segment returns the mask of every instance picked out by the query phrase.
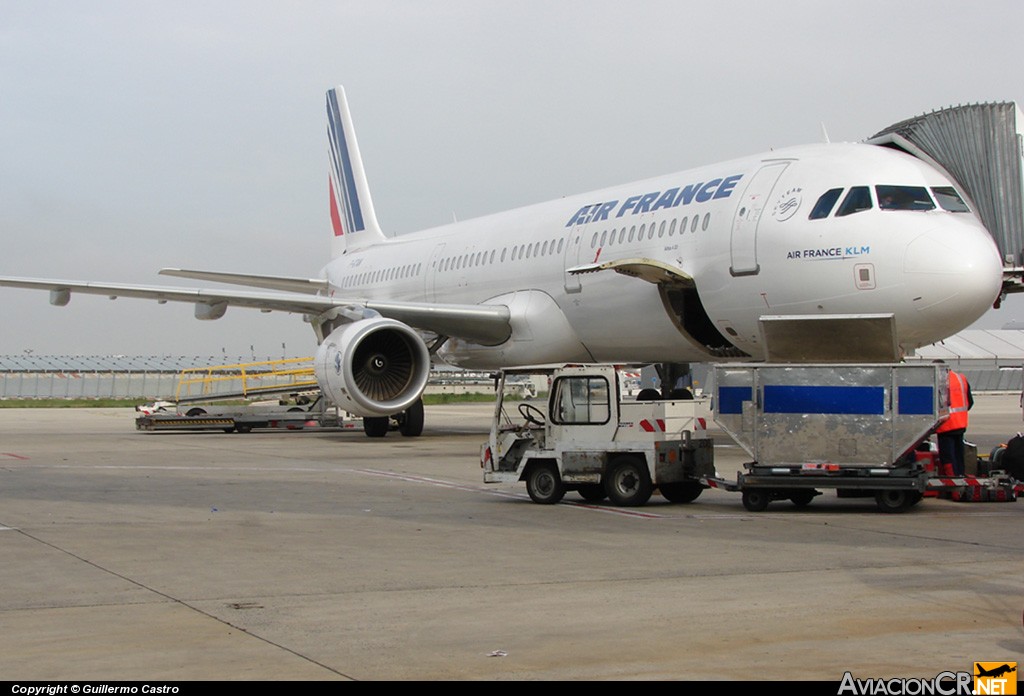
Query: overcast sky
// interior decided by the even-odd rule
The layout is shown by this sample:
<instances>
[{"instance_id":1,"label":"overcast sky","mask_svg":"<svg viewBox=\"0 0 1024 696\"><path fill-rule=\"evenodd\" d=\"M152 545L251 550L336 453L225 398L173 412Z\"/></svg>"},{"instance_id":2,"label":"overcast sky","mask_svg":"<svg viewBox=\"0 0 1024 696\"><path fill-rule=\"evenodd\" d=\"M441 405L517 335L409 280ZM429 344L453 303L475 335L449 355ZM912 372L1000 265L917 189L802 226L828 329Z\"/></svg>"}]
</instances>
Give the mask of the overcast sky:
<instances>
[{"instance_id":1,"label":"overcast sky","mask_svg":"<svg viewBox=\"0 0 1024 696\"><path fill-rule=\"evenodd\" d=\"M328 256L329 230L324 91L345 84L379 219L389 235L607 186L779 147L820 140L822 122L833 141L857 141L898 120L955 103L1024 99L1019 48L1024 2L798 1L705 3L672 1L366 2L193 2L0 0L0 274L188 286L198 285L155 275L164 266L316 277ZM232 309L219 321L197 322L190 305L76 295L64 309L48 305L47 293L0 288L0 354L18 353L248 355L312 354L313 332L297 316ZM1013 306L985 320L990 329L1024 316Z\"/></svg>"}]
</instances>

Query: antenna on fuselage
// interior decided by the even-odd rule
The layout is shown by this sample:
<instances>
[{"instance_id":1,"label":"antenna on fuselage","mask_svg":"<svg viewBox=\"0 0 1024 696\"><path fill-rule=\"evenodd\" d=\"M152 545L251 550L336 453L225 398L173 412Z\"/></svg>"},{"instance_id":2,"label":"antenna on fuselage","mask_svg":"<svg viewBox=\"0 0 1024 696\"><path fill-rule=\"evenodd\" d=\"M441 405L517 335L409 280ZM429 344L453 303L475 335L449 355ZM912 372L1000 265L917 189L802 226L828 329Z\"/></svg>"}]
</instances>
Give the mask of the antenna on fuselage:
<instances>
[{"instance_id":1,"label":"antenna on fuselage","mask_svg":"<svg viewBox=\"0 0 1024 696\"><path fill-rule=\"evenodd\" d=\"M831 142L824 122L823 120L820 124L822 138L824 143L828 144Z\"/></svg>"}]
</instances>

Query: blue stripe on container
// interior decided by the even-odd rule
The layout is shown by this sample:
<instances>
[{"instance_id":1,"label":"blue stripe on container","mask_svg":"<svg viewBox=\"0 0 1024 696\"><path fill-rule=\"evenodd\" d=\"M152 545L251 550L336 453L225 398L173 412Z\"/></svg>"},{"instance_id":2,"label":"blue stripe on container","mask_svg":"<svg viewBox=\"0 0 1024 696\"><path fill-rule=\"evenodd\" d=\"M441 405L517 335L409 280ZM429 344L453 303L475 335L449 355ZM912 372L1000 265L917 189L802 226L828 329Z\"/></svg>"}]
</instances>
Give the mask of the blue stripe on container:
<instances>
[{"instance_id":1,"label":"blue stripe on container","mask_svg":"<svg viewBox=\"0 0 1024 696\"><path fill-rule=\"evenodd\" d=\"M898 390L898 413L902 415L930 415L934 413L934 388L930 386L900 386Z\"/></svg>"},{"instance_id":2,"label":"blue stripe on container","mask_svg":"<svg viewBox=\"0 0 1024 696\"><path fill-rule=\"evenodd\" d=\"M741 414L743 402L752 400L752 388L748 386L744 387L740 386L720 386L718 390L718 410L720 414Z\"/></svg>"},{"instance_id":3,"label":"blue stripe on container","mask_svg":"<svg viewBox=\"0 0 1024 696\"><path fill-rule=\"evenodd\" d=\"M885 409L885 393L883 387L765 385L764 390L764 413L821 414L849 414L854 415L883 414Z\"/></svg>"}]
</instances>

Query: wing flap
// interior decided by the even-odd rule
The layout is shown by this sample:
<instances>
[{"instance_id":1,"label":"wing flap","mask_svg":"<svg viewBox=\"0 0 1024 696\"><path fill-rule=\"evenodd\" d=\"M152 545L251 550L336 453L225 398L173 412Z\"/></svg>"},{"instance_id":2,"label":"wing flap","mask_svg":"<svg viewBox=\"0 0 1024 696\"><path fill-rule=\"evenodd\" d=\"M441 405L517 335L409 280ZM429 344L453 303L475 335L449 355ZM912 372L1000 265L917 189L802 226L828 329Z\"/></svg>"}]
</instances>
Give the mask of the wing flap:
<instances>
[{"instance_id":1,"label":"wing flap","mask_svg":"<svg viewBox=\"0 0 1024 696\"><path fill-rule=\"evenodd\" d=\"M158 271L161 275L261 288L290 292L306 293L310 294L325 293L329 290L328 282L324 279L233 273L219 272L173 268L165 268Z\"/></svg>"},{"instance_id":2,"label":"wing flap","mask_svg":"<svg viewBox=\"0 0 1024 696\"><path fill-rule=\"evenodd\" d=\"M505 305L436 305L424 303L380 301L368 301L364 303L356 303L378 312L383 316L401 321L414 327L442 335L460 338L485 345L496 345L502 343L511 336L510 309Z\"/></svg>"}]
</instances>

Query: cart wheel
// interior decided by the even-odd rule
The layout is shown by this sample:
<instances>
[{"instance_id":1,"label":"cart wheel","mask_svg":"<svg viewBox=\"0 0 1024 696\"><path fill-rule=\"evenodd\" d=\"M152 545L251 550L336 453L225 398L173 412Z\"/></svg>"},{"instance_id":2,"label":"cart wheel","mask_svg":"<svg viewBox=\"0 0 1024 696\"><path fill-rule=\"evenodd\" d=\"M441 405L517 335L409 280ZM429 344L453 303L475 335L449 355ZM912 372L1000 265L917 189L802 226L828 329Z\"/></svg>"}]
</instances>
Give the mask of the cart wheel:
<instances>
[{"instance_id":1,"label":"cart wheel","mask_svg":"<svg viewBox=\"0 0 1024 696\"><path fill-rule=\"evenodd\" d=\"M815 491L811 490L802 490L794 493L790 498L791 502L798 508L803 508L809 505L815 496Z\"/></svg>"},{"instance_id":2,"label":"cart wheel","mask_svg":"<svg viewBox=\"0 0 1024 696\"><path fill-rule=\"evenodd\" d=\"M743 491L742 496L742 501L743 505L748 511L755 512L760 512L766 510L770 501L770 497L767 491L759 489L748 489Z\"/></svg>"},{"instance_id":3,"label":"cart wheel","mask_svg":"<svg viewBox=\"0 0 1024 696\"><path fill-rule=\"evenodd\" d=\"M659 490L662 496L672 503L689 503L695 500L700 496L704 489L702 485L695 481L683 481L685 482L664 483L659 485Z\"/></svg>"},{"instance_id":4,"label":"cart wheel","mask_svg":"<svg viewBox=\"0 0 1024 696\"><path fill-rule=\"evenodd\" d=\"M580 496L585 500L589 502L599 502L605 499L607 495L602 485L600 484L581 484L577 490Z\"/></svg>"},{"instance_id":5,"label":"cart wheel","mask_svg":"<svg viewBox=\"0 0 1024 696\"><path fill-rule=\"evenodd\" d=\"M911 490L882 490L876 492L875 496L876 504L880 511L887 513L902 513L917 503L922 498L919 492Z\"/></svg>"},{"instance_id":6,"label":"cart wheel","mask_svg":"<svg viewBox=\"0 0 1024 696\"><path fill-rule=\"evenodd\" d=\"M560 479L553 463L545 462L532 465L526 479L527 490L530 497L536 504L554 504L559 502L565 494L565 487Z\"/></svg>"},{"instance_id":7,"label":"cart wheel","mask_svg":"<svg viewBox=\"0 0 1024 696\"><path fill-rule=\"evenodd\" d=\"M652 485L646 461L638 457L630 455L624 455L618 457L611 462L605 482L605 489L612 502L617 505L634 507L644 505L649 499L653 491Z\"/></svg>"},{"instance_id":8,"label":"cart wheel","mask_svg":"<svg viewBox=\"0 0 1024 696\"><path fill-rule=\"evenodd\" d=\"M193 417L201 416L207 414L207 411L201 408L197 407L193 407L186 412L186 416Z\"/></svg>"},{"instance_id":9,"label":"cart wheel","mask_svg":"<svg viewBox=\"0 0 1024 696\"><path fill-rule=\"evenodd\" d=\"M250 433L252 429L252 425L247 423L236 423L234 428L235 432L242 434Z\"/></svg>"}]
</instances>

